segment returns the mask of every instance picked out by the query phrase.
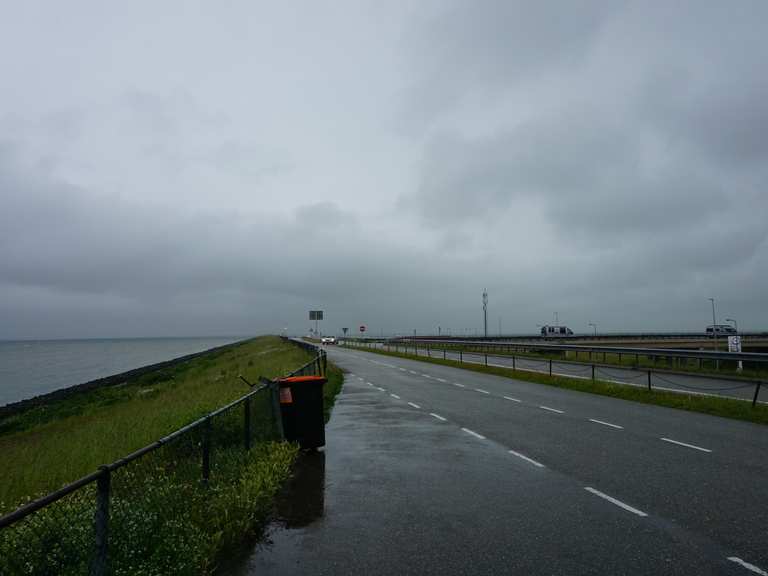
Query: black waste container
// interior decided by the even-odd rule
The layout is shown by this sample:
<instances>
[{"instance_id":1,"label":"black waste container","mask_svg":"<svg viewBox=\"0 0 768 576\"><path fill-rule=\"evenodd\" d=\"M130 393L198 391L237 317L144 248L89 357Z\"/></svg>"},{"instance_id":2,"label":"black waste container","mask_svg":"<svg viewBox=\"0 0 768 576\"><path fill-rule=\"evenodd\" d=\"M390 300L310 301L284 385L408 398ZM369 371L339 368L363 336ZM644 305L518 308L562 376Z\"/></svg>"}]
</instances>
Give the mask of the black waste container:
<instances>
[{"instance_id":1,"label":"black waste container","mask_svg":"<svg viewBox=\"0 0 768 576\"><path fill-rule=\"evenodd\" d=\"M297 441L302 449L311 449L325 446L324 423L323 389L326 379L321 376L298 376L285 378L278 380L282 421L285 438L290 441Z\"/></svg>"}]
</instances>

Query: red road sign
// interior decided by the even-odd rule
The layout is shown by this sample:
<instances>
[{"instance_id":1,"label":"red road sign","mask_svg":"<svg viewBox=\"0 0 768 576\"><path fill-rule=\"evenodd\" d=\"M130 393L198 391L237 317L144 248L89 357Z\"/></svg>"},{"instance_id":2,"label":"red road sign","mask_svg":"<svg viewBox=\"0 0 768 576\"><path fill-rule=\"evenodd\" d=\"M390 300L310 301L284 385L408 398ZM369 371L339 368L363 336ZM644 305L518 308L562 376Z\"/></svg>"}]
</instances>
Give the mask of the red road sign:
<instances>
[{"instance_id":1,"label":"red road sign","mask_svg":"<svg viewBox=\"0 0 768 576\"><path fill-rule=\"evenodd\" d=\"M359 327L359 331L362 333L366 331L366 326L362 325Z\"/></svg>"}]
</instances>

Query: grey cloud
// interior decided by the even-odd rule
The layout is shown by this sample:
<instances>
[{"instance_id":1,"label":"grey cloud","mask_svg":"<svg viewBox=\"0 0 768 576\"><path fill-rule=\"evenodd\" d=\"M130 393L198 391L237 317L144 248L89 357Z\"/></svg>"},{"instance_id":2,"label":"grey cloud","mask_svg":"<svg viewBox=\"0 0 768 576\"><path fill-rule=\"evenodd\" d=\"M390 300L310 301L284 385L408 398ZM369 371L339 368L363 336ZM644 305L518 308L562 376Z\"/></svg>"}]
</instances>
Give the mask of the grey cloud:
<instances>
[{"instance_id":1,"label":"grey cloud","mask_svg":"<svg viewBox=\"0 0 768 576\"><path fill-rule=\"evenodd\" d=\"M480 292L490 289L493 325L501 315L506 330L524 333L549 320L554 310L577 330L596 320L603 329L697 329L708 320L707 297L713 296L746 327L763 327L768 320L767 166L768 83L763 72L765 2L534 2L362 3L357 10L248 4L226 10L238 33L207 25L221 15L217 6L202 7L179 26L172 3L162 12L131 4L116 25L75 1L67 5L66 43L61 28L21 14L13 26L0 21L0 62L9 89L0 93L0 337L251 333L307 329L307 309L326 309L328 331L365 322L373 333L473 329L480 325ZM41 43L19 58L13 47L34 33ZM139 47L131 23L149 21Z\"/></svg>"}]
</instances>

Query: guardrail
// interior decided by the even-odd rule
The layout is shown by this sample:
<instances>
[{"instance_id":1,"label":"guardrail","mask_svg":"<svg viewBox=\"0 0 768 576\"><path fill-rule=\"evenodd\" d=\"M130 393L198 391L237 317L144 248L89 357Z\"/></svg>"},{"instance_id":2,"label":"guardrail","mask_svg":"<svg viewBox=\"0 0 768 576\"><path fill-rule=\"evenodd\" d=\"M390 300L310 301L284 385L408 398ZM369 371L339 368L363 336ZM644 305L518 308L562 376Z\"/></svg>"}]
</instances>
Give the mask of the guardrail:
<instances>
[{"instance_id":1,"label":"guardrail","mask_svg":"<svg viewBox=\"0 0 768 576\"><path fill-rule=\"evenodd\" d=\"M192 559L205 551L194 549L200 535L190 506L192 502L212 498L217 491L237 482L252 447L259 441L283 439L277 385L271 383L256 386L247 394L158 440L79 479L0 517L0 574L88 574L100 576L110 573L130 574L143 572L145 558L171 552L161 546L191 546L183 552ZM317 354L312 360L287 375L325 374L325 352L313 346L307 349Z\"/></svg>"},{"instance_id":2,"label":"guardrail","mask_svg":"<svg viewBox=\"0 0 768 576\"><path fill-rule=\"evenodd\" d=\"M431 353L443 353L443 359L449 359L446 353L451 352L459 363L469 363L489 365L488 358L503 359L511 363L507 367L513 370L530 371L555 375L552 368L558 365L579 366L585 368L578 374L560 374L567 377L586 378L594 381L604 377L613 382L629 385L639 385L631 380L643 379L649 391L654 389L653 383L654 379L675 388L659 386L655 388L675 392L735 397L712 392L731 392L754 387L751 404L756 406L764 380L743 378L731 380L728 386L714 387L698 387L679 382L673 382L664 376L674 375L703 379L721 379L721 376L660 369L654 367L620 366L593 361L585 362L527 356L520 353L533 348L554 351L567 351L572 350L613 353L627 353L634 355L640 350L639 355L664 355L671 352L689 358L698 354L709 359L738 360L747 357L768 363L768 354L701 352L684 350L593 347L570 345L521 345L473 341L453 342L448 345L443 341L433 341L400 339L379 344L382 349L416 355L422 354L432 358ZM355 340L348 340L343 343L355 347L370 348L371 343ZM531 362L544 363L544 369L535 369L530 366ZM630 374L616 375L619 370ZM614 374L609 373L608 369L614 369ZM624 382L616 379L625 378ZM472 362L473 357L479 360Z\"/></svg>"},{"instance_id":3,"label":"guardrail","mask_svg":"<svg viewBox=\"0 0 768 576\"><path fill-rule=\"evenodd\" d=\"M467 340L456 340L446 341L438 339L418 339L402 338L388 341L391 342L409 343L417 345L478 347L512 352L517 351L531 350L548 352L555 351L570 351L592 353L602 353L619 354L631 356L647 356L677 358L690 358L723 361L738 361L764 363L768 363L768 354L762 353L739 353L720 351L694 350L662 348L617 347L613 346L589 346L573 344L556 344L522 343Z\"/></svg>"}]
</instances>

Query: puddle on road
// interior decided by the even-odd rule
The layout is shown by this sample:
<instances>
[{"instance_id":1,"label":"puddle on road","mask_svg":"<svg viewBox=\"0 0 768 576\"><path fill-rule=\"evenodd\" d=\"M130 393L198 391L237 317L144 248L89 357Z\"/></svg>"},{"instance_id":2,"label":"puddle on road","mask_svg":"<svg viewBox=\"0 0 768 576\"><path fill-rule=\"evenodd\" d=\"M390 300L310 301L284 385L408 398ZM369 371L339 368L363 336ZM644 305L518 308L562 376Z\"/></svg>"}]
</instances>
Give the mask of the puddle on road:
<instances>
[{"instance_id":1,"label":"puddle on road","mask_svg":"<svg viewBox=\"0 0 768 576\"><path fill-rule=\"evenodd\" d=\"M243 576L263 573L265 567L276 573L280 572L279 567L290 561L294 547L295 537L305 528L312 524L323 516L325 505L325 466L326 456L324 450L301 452L294 466L293 475L278 495L276 501L274 518L265 530L263 538L260 542L245 548L240 554L236 554L217 568L217 574Z\"/></svg>"}]
</instances>

